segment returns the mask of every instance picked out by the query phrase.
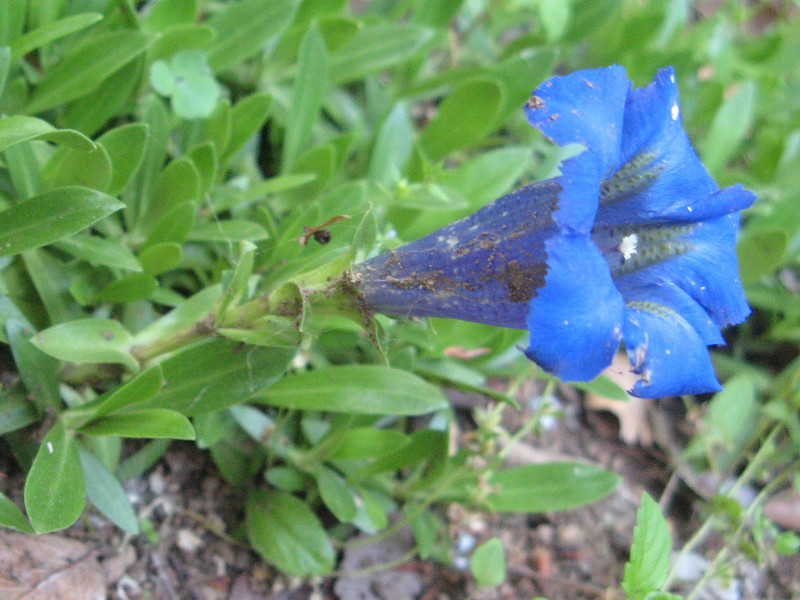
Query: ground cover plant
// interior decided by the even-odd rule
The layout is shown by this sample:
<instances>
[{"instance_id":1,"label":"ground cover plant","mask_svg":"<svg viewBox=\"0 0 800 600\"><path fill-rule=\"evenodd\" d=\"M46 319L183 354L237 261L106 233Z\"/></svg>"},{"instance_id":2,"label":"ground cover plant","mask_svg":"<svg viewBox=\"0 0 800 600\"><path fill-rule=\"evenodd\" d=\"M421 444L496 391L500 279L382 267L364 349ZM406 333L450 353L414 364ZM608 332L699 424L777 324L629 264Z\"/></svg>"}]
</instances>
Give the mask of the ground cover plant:
<instances>
[{"instance_id":1,"label":"ground cover plant","mask_svg":"<svg viewBox=\"0 0 800 600\"><path fill-rule=\"evenodd\" d=\"M77 522L90 506L131 536L145 529L122 485L156 465L173 440L192 440L243 499L244 514L236 534L282 573L306 577L336 572L342 547L359 534L378 540L409 526L414 543L403 559L453 560L440 506L452 504L499 513L536 513L569 509L603 498L620 483L614 471L570 460L508 467L504 462L516 444L559 414L557 373L585 392L625 401L625 389L598 371L609 364L623 336L616 333L611 344L581 335L558 337L549 312L578 310L549 300L539 272L537 318L473 318L482 308L441 309L442 281L411 269L390 271L391 295L370 284L370 275L404 253L403 245L440 230L462 235L466 217L512 191L543 181L565 182L578 166L604 153L588 135L570 137L558 129L573 105L546 90L584 77L591 89L616 89L619 111L645 102L643 88L682 96L663 115L687 131L715 184L689 159L675 168L705 195L718 194L723 213L694 215L698 224L725 217L726 254L712 254L716 273L732 291L720 302L656 296L676 317L664 331L682 352L645 362L647 327L624 331L639 397L683 396L686 413L704 415L683 453L672 457L678 476L692 485L698 472L712 477L703 520L678 550L688 556L715 531L724 539L690 598L744 555L757 562L800 549L800 537L764 515L766 500L799 487L797 244L800 19L794 2L476 0L236 0L11 0L0 4L0 333L9 373L0 392L0 446L25 476L22 494L0 494L0 525L30 534L59 531ZM665 519L656 502L643 494L629 562L617 592L629 598L670 598L678 576ZM617 254L615 319L650 318L652 281L624 284L626 261L645 248L646 236L608 232ZM641 179L596 176L601 201L618 198L630 214L630 189L642 193L663 170L645 148ZM478 392L492 401L472 419L472 444L453 445L457 415L444 389ZM497 585L505 578L504 544L492 537L472 553L471 571L479 585ZM519 390L532 378L543 382L532 418L511 432L502 419L519 405ZM706 358L706 345L720 343L718 328L745 318L732 251L741 210L737 265L753 315ZM510 302L527 306L534 293L516 280L508 284ZM608 276L602 281L569 280L571 299L584 288L611 290ZM555 257L565 235L534 240ZM612 123L601 111L617 105L602 95L594 119ZM688 234L673 227L653 244ZM564 250L565 265L590 254ZM557 220L559 229L580 231L582 224ZM597 223L616 225L613 206ZM536 203L554 192L537 183ZM754 489L756 499L745 503L737 492Z\"/></svg>"}]
</instances>

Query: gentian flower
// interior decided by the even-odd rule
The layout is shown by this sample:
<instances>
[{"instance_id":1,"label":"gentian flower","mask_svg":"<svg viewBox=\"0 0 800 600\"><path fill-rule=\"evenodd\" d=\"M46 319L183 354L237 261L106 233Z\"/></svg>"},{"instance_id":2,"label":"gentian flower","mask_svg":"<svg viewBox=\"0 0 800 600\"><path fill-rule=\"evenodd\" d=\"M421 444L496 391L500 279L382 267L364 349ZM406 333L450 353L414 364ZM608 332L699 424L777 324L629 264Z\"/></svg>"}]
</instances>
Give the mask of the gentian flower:
<instances>
[{"instance_id":1,"label":"gentian flower","mask_svg":"<svg viewBox=\"0 0 800 600\"><path fill-rule=\"evenodd\" d=\"M663 68L648 87L634 90L623 67L614 66L550 79L535 90L525 108L529 123L557 144L581 144L586 150L562 163L561 177L533 184L501 198L472 215L405 246L355 266L354 275L368 305L376 311L395 316L437 316L530 330L530 342L525 354L547 371L569 381L589 381L609 365L623 341L632 369L639 377L631 392L643 398L720 390L707 347L724 343L720 328L743 321L749 312L739 277L735 246L741 211L751 205L756 196L738 185L721 190L704 167L683 130L674 70Z\"/></svg>"}]
</instances>

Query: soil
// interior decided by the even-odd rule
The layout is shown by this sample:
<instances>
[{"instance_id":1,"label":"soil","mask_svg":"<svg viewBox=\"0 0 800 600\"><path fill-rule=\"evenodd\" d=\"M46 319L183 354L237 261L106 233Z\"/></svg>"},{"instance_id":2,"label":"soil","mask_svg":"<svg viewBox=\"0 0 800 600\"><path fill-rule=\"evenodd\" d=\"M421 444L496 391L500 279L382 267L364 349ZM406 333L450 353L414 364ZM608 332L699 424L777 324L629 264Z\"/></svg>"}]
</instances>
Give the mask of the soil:
<instances>
[{"instance_id":1,"label":"soil","mask_svg":"<svg viewBox=\"0 0 800 600\"><path fill-rule=\"evenodd\" d=\"M620 584L628 556L640 494L645 490L662 500L677 546L700 525L700 496L673 473L670 456L677 456L695 426L678 401L614 403L582 397L566 386L558 394L564 417L546 423L539 435L526 438L509 457L510 463L521 464L566 458L589 462L612 470L624 478L617 490L604 500L582 508L559 513L520 515L497 515L467 510L458 504L437 508L447 521L453 548L450 564L412 559L394 568L354 577L347 574L370 564L394 561L411 547L410 535L404 531L384 542L341 554L337 576L303 580L280 575L242 542L237 529L243 514L243 497L224 483L207 454L189 443L174 443L151 473L125 484L139 515L150 528L141 535L129 537L90 509L70 530L37 538L0 529L0 600L103 600L440 600L529 600L543 596L550 600L623 599ZM800 597L800 557L768 556L760 566L742 556L726 580L714 580L698 598L787 600ZM507 581L497 586L479 588L468 571L471 548L492 536L500 536L507 551ZM473 407L486 405L486 398L454 391L451 396L460 416L459 439L467 443ZM22 478L4 452L0 452L0 489L21 505ZM532 417L532 409L525 403L520 411L506 410L504 425L512 432ZM714 536L690 559L699 566L723 541ZM533 383L521 390L520 397L535 398L539 389ZM798 514L799 498L788 498L788 513Z\"/></svg>"}]
</instances>

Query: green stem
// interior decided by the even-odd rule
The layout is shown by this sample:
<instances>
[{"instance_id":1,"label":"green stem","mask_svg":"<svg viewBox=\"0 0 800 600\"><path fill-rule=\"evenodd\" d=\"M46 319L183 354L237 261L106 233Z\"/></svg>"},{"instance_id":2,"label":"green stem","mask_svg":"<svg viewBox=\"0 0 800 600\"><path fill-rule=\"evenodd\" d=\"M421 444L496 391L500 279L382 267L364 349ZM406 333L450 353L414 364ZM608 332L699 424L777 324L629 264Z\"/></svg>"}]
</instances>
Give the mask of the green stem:
<instances>
[{"instance_id":1,"label":"green stem","mask_svg":"<svg viewBox=\"0 0 800 600\"><path fill-rule=\"evenodd\" d=\"M774 453L774 443L783 428L783 425L776 425L761 445L753 458L734 484L726 494L726 496L732 497L745 485L751 481L764 464ZM711 515L680 550L665 582L661 587L661 591L667 591L676 578L679 566L691 552L695 550L721 521L720 517L716 515ZM711 565L691 594L696 595L708 577L711 570ZM718 564L717 559L724 552L724 548L714 560L713 565ZM758 503L754 501L748 509L748 513ZM772 488L772 481L765 489ZM764 493L763 489L759 497Z\"/></svg>"}]
</instances>

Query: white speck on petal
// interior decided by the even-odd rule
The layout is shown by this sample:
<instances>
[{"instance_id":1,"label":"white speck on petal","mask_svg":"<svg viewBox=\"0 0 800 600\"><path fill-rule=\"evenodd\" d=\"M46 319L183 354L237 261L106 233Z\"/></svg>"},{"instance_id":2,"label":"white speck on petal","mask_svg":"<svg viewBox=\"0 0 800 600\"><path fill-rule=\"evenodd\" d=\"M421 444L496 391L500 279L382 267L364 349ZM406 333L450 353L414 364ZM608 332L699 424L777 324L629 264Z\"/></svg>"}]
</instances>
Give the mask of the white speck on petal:
<instances>
[{"instance_id":1,"label":"white speck on petal","mask_svg":"<svg viewBox=\"0 0 800 600\"><path fill-rule=\"evenodd\" d=\"M673 120L677 120L679 115L679 108L677 104L678 103L676 103L672 105L671 111L671 115Z\"/></svg>"},{"instance_id":2,"label":"white speck on petal","mask_svg":"<svg viewBox=\"0 0 800 600\"><path fill-rule=\"evenodd\" d=\"M564 320L563 323L563 325L568 326L569 324L569 320Z\"/></svg>"},{"instance_id":3,"label":"white speck on petal","mask_svg":"<svg viewBox=\"0 0 800 600\"><path fill-rule=\"evenodd\" d=\"M638 236L635 234L631 234L624 237L620 243L619 250L622 254L625 260L629 259L637 252Z\"/></svg>"},{"instance_id":4,"label":"white speck on petal","mask_svg":"<svg viewBox=\"0 0 800 600\"><path fill-rule=\"evenodd\" d=\"M54 447L52 443L53 442L48 441L46 444L46 447L49 454L53 454L54 452Z\"/></svg>"},{"instance_id":5,"label":"white speck on petal","mask_svg":"<svg viewBox=\"0 0 800 600\"><path fill-rule=\"evenodd\" d=\"M693 210L691 206L688 206L687 209L688 212L692 212Z\"/></svg>"},{"instance_id":6,"label":"white speck on petal","mask_svg":"<svg viewBox=\"0 0 800 600\"><path fill-rule=\"evenodd\" d=\"M675 77L673 73L672 75L671 73L670 78L671 83L675 83Z\"/></svg>"}]
</instances>

